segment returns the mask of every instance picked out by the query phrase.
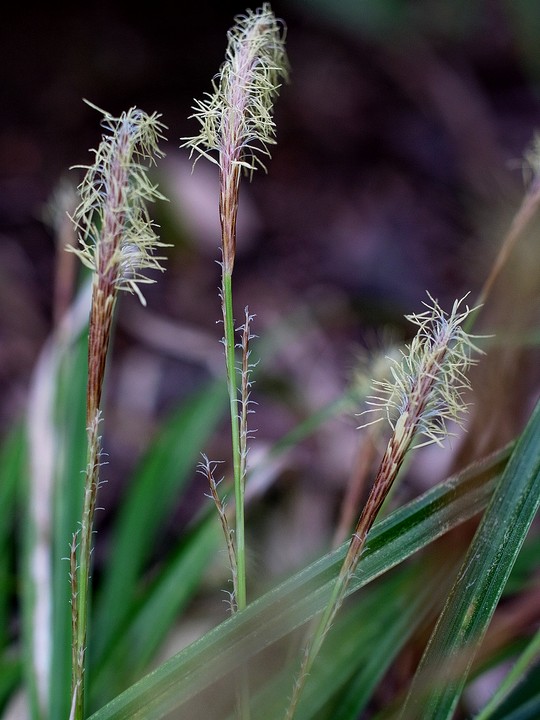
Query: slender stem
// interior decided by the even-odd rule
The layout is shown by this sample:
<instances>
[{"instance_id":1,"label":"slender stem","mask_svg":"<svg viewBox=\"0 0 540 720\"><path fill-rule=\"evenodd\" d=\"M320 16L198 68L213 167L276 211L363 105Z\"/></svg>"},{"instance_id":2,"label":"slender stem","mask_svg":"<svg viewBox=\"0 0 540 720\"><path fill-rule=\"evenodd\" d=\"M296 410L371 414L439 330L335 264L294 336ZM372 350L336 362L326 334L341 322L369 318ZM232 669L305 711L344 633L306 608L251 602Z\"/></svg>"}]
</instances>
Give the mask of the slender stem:
<instances>
[{"instance_id":1,"label":"slender stem","mask_svg":"<svg viewBox=\"0 0 540 720\"><path fill-rule=\"evenodd\" d=\"M111 332L112 321L116 298L116 292L113 283L106 273L94 276L94 281L89 329L87 403L86 423L87 427L87 460L80 534L80 544L77 555L78 565L76 598L73 592L76 612L73 623L74 633L73 641L74 645L73 655L75 662L72 672L72 693L75 698L75 720L81 720L84 716L84 701L86 642L88 626L88 610L93 527L97 493L99 484L100 448L99 428L100 420L100 407L104 381L105 367Z\"/></svg>"},{"instance_id":2,"label":"slender stem","mask_svg":"<svg viewBox=\"0 0 540 720\"><path fill-rule=\"evenodd\" d=\"M235 608L234 602L237 573L236 548L234 542L233 533L230 527L224 502L220 496L218 489L219 482L215 478L214 473L215 465L210 462L205 455L199 466L199 470L207 479L210 489L211 495L217 510L222 528L225 538L230 567L232 572L233 590L231 601L231 611L234 612Z\"/></svg>"},{"instance_id":3,"label":"slender stem","mask_svg":"<svg viewBox=\"0 0 540 720\"><path fill-rule=\"evenodd\" d=\"M235 501L235 538L237 561L236 606L239 611L246 607L246 577L244 499L244 479L242 475L242 463L240 443L240 432L238 412L238 393L233 306L232 293L232 274L224 271L222 279L222 305L224 325L224 336L227 378L230 411Z\"/></svg>"},{"instance_id":4,"label":"slender stem","mask_svg":"<svg viewBox=\"0 0 540 720\"><path fill-rule=\"evenodd\" d=\"M230 411L235 501L235 538L236 560L236 577L233 574L236 610L241 610L245 608L247 603L246 594L246 562L245 539L244 498L244 477L242 469L243 465L240 432L240 421L238 409L238 391L236 357L235 328L233 310L232 285L232 271L228 272L224 269L222 276L222 306L224 325L224 337L227 377ZM244 720L250 720L249 683L246 668L239 673L237 685L237 704L238 716Z\"/></svg>"},{"instance_id":5,"label":"slender stem","mask_svg":"<svg viewBox=\"0 0 540 720\"><path fill-rule=\"evenodd\" d=\"M240 441L240 456L241 462L240 471L242 483L245 487L247 473L248 442L250 435L248 424L248 415L250 414L251 374L252 366L250 363L250 352L249 345L251 338L250 324L253 319L246 306L245 311L245 322L241 329L242 333L242 337L240 345L241 349L241 362L239 367L241 378L239 400L240 407L238 415L239 417Z\"/></svg>"},{"instance_id":6,"label":"slender stem","mask_svg":"<svg viewBox=\"0 0 540 720\"><path fill-rule=\"evenodd\" d=\"M377 426L370 426L370 431L366 436L365 441L358 453L348 485L347 490L344 494L340 510L339 519L332 543L333 547L337 548L348 539L356 517L364 488L368 481L368 475L377 452L377 444L375 440L375 434Z\"/></svg>"},{"instance_id":7,"label":"slender stem","mask_svg":"<svg viewBox=\"0 0 540 720\"><path fill-rule=\"evenodd\" d=\"M75 662L72 692L76 695L75 720L81 720L84 716L84 695L85 684L84 680L89 601L89 594L93 523L99 477L99 456L100 452L98 432L99 420L99 412L97 412L93 421L88 428L88 456L82 517L80 535L80 544L78 556L78 571L76 601L76 616L74 626L75 631L73 656Z\"/></svg>"},{"instance_id":8,"label":"slender stem","mask_svg":"<svg viewBox=\"0 0 540 720\"><path fill-rule=\"evenodd\" d=\"M475 720L488 720L517 685L521 682L528 671L537 660L540 655L540 630L538 630L528 644L489 701L480 713L475 718Z\"/></svg>"},{"instance_id":9,"label":"slender stem","mask_svg":"<svg viewBox=\"0 0 540 720\"><path fill-rule=\"evenodd\" d=\"M540 205L540 180L536 177L529 190L525 195L521 204L513 219L510 227L506 235L490 272L481 290L477 304L484 304L496 280L499 276L508 259L509 255L537 212Z\"/></svg>"}]
</instances>

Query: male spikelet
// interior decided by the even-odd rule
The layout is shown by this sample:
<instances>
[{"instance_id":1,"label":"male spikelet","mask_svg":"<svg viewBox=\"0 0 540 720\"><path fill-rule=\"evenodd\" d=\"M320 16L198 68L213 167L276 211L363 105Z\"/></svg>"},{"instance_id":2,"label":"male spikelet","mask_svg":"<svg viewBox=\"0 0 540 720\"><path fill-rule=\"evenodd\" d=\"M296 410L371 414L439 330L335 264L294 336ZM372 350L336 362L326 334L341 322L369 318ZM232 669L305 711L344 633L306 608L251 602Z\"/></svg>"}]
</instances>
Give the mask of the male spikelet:
<instances>
[{"instance_id":1,"label":"male spikelet","mask_svg":"<svg viewBox=\"0 0 540 720\"><path fill-rule=\"evenodd\" d=\"M281 79L287 79L288 65L285 49L285 33L282 24L275 18L268 2L255 11L248 10L244 15L237 16L235 24L229 32L226 59L213 82L213 91L195 103L193 116L201 125L199 135L184 139L184 146L191 148L191 154L195 153L218 165L220 170L220 214L223 236L222 253L225 273L232 273L236 242L236 222L239 183L242 168L251 175L257 166L265 167L260 155L270 156L269 146L275 144L275 127L272 115L274 101L279 91Z\"/></svg>"},{"instance_id":2,"label":"male spikelet","mask_svg":"<svg viewBox=\"0 0 540 720\"><path fill-rule=\"evenodd\" d=\"M375 412L380 416L374 422L386 419L395 432L398 421L403 428L404 441L408 448L414 439L415 447L421 446L416 441L421 437L425 438L421 445L435 443L442 444L442 440L450 434L446 423L454 422L460 425L467 406L463 399L463 393L469 389L469 382L465 374L472 362L471 350L478 351L471 336L462 328L464 320L475 310L468 307L461 309L465 298L455 302L449 315L445 314L435 299L429 296L431 302L424 302L427 311L405 317L419 328L412 341L401 353L401 358L390 358L391 379L373 381L374 394L369 396L367 404L372 407L364 413Z\"/></svg>"},{"instance_id":3,"label":"male spikelet","mask_svg":"<svg viewBox=\"0 0 540 720\"><path fill-rule=\"evenodd\" d=\"M79 247L72 249L87 267L93 271L95 281L107 294L115 294L116 289L125 289L136 293L144 304L138 284L155 282L143 274L146 269L163 270L161 262L164 258L155 255L156 248L167 246L160 242L146 209L146 202L165 198L148 179L148 166L164 155L157 146L165 127L159 120L160 114L149 115L134 107L117 118L89 103L103 114L102 124L106 131L95 154L94 164L87 166L77 166L86 170L86 174L78 189L80 201L73 218L78 231Z\"/></svg>"}]
</instances>

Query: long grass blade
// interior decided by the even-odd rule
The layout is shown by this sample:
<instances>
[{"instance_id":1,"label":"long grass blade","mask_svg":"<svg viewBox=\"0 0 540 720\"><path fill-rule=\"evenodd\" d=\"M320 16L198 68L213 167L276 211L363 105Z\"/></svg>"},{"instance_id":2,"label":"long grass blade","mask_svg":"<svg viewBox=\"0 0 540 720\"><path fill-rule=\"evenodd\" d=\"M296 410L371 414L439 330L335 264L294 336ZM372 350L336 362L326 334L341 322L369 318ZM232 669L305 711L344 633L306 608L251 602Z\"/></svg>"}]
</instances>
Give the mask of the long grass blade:
<instances>
[{"instance_id":1,"label":"long grass blade","mask_svg":"<svg viewBox=\"0 0 540 720\"><path fill-rule=\"evenodd\" d=\"M402 718L416 718L420 716L434 720L448 720L452 717L464 687L476 651L485 633L506 584L509 575L540 503L540 402L518 442L481 522L411 685L408 697L402 714Z\"/></svg>"},{"instance_id":2,"label":"long grass blade","mask_svg":"<svg viewBox=\"0 0 540 720\"><path fill-rule=\"evenodd\" d=\"M31 717L67 717L69 709L70 647L71 625L69 567L65 560L80 511L83 484L78 482L85 455L84 443L78 442L84 435L84 380L86 373L86 340L82 334L87 323L89 295L87 286L83 284L73 304L43 348L33 376L27 411L28 463L27 521L25 525L25 573L23 601L26 654L25 663L29 692Z\"/></svg>"},{"instance_id":3,"label":"long grass blade","mask_svg":"<svg viewBox=\"0 0 540 720\"><path fill-rule=\"evenodd\" d=\"M537 664L520 682L502 704L489 716L491 720L537 720L540 715L540 664Z\"/></svg>"},{"instance_id":4,"label":"long grass blade","mask_svg":"<svg viewBox=\"0 0 540 720\"><path fill-rule=\"evenodd\" d=\"M13 553L13 540L16 533L16 524L20 508L24 502L22 495L27 486L26 475L26 440L23 425L17 425L3 441L0 451L0 507L2 511L0 515L0 708L5 705L22 678L22 664L20 656L20 648L12 646L12 624L10 620L11 610L17 586Z\"/></svg>"},{"instance_id":5,"label":"long grass blade","mask_svg":"<svg viewBox=\"0 0 540 720\"><path fill-rule=\"evenodd\" d=\"M426 614L441 600L440 590L445 586L443 573L439 570L435 575L426 573L426 560L424 553L413 565L398 569L382 577L369 588L365 588L350 608L346 608L331 630L319 657L309 676L297 710L297 719L328 718L335 720L357 720L386 670L411 635L426 618ZM283 700L290 691L290 679L297 667L293 658L273 681L267 683L254 701L253 715L261 720L273 720L283 713Z\"/></svg>"},{"instance_id":6,"label":"long grass blade","mask_svg":"<svg viewBox=\"0 0 540 720\"><path fill-rule=\"evenodd\" d=\"M0 507L2 511L0 515L0 654L9 643L8 624L8 612L16 586L16 582L13 573L12 543L19 505L22 500L20 494L25 484L20 481L26 476L25 462L26 452L26 439L22 426L16 426L12 432L5 438L0 449Z\"/></svg>"}]
</instances>

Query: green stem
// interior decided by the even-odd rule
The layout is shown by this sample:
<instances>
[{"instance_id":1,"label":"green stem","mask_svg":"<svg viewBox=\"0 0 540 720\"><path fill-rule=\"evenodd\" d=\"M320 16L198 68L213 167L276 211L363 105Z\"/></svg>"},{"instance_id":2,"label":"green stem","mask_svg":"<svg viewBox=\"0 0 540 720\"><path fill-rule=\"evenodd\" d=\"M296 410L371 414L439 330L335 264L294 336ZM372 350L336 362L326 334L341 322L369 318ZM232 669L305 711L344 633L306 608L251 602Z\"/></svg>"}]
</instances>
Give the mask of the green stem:
<instances>
[{"instance_id":1,"label":"green stem","mask_svg":"<svg viewBox=\"0 0 540 720\"><path fill-rule=\"evenodd\" d=\"M238 412L238 394L234 323L232 293L232 274L224 272L222 280L222 301L224 325L224 337L228 388L231 422L234 487L235 493L235 538L237 558L237 575L235 582L236 605L238 610L246 608L246 575L244 503L244 479L242 475L242 464L240 442L240 432Z\"/></svg>"},{"instance_id":2,"label":"green stem","mask_svg":"<svg viewBox=\"0 0 540 720\"><path fill-rule=\"evenodd\" d=\"M78 553L78 563L76 593L72 601L77 604L74 623L74 639L72 689L72 693L75 698L75 709L74 720L84 720L84 702L86 641L87 637L90 577L93 523L99 479L99 457L100 453L98 429L99 425L99 411L96 411L94 419L88 427L88 460L85 481L85 490L80 535L80 545Z\"/></svg>"},{"instance_id":3,"label":"green stem","mask_svg":"<svg viewBox=\"0 0 540 720\"><path fill-rule=\"evenodd\" d=\"M238 408L238 391L235 343L235 333L232 292L232 273L224 271L222 277L222 303L224 326L224 339L231 424L233 467L235 498L235 535L236 557L236 577L233 577L235 595L236 609L241 612L247 605L246 595L245 528L244 511L244 479L242 471L241 443L240 438L240 424ZM243 720L249 720L250 714L249 689L247 670L243 669L238 677L237 694L237 702L238 716Z\"/></svg>"}]
</instances>

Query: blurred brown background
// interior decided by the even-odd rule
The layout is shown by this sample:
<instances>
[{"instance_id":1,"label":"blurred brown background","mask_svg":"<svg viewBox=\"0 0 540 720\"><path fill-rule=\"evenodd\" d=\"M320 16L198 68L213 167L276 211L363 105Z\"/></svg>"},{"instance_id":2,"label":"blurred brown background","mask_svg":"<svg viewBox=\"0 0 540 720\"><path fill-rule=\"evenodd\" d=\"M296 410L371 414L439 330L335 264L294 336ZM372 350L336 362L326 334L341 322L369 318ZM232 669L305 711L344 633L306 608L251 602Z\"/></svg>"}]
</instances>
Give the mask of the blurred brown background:
<instances>
[{"instance_id":1,"label":"blurred brown background","mask_svg":"<svg viewBox=\"0 0 540 720\"><path fill-rule=\"evenodd\" d=\"M291 77L276 105L277 142L266 176L261 172L242 188L235 289L238 312L248 303L261 341L281 322L292 320L295 328L264 363L255 394L257 401L255 452L340 395L352 375L359 352L382 332L407 333L402 314L420 310L427 289L446 306L469 290L477 293L523 192L522 157L540 123L540 5L533 0L362 0L279 0L272 9L287 25ZM0 429L4 432L23 413L32 369L42 346L72 289L71 269L59 270L56 234L43 213L61 182L76 184L82 175L70 166L92 162L88 150L100 143L99 115L82 101L84 97L115 115L133 105L161 113L169 129L156 179L171 202L152 211L168 244L167 272L147 291L148 309L142 310L134 297L122 297L109 385L106 447L111 459L107 474L122 481L159 419L193 389L221 370L218 288L219 241L215 167L200 162L193 173L180 139L197 131L189 117L193 98L203 96L224 57L227 30L245 4L201 2L145 5L142 10L118 3L12 5L5 10L0 32L3 74L0 90L0 379L2 394ZM331 527L335 507L321 502L346 484L356 450L356 418L329 426L302 449L280 477L286 487L309 487L311 500L293 511L296 541L313 545L308 527ZM228 455L226 427L209 452L217 459ZM118 493L109 481L101 503L112 508Z\"/></svg>"}]
</instances>

